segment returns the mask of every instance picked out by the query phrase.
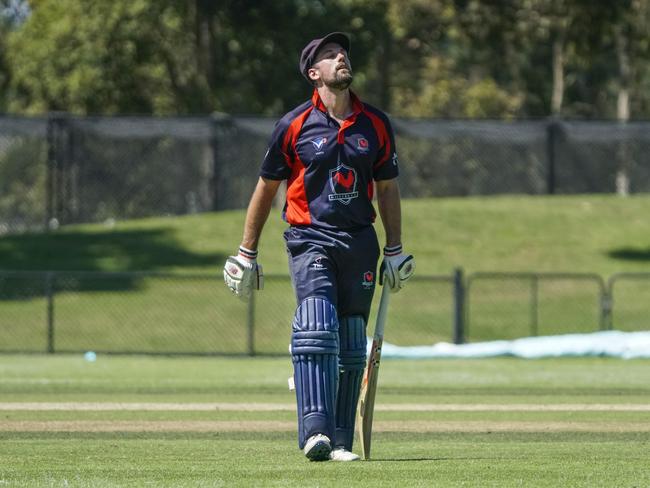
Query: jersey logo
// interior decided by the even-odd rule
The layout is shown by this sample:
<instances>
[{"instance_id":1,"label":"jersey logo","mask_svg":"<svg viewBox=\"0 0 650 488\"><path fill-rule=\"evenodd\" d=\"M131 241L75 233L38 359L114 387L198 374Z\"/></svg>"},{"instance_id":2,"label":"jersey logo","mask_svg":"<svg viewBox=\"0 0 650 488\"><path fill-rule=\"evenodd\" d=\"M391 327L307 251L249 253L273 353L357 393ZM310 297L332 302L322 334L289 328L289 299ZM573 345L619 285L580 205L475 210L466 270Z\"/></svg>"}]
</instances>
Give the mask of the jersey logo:
<instances>
[{"instance_id":1,"label":"jersey logo","mask_svg":"<svg viewBox=\"0 0 650 488\"><path fill-rule=\"evenodd\" d=\"M369 150L369 145L368 140L363 137L359 137L357 141L357 150L363 153L367 153Z\"/></svg>"},{"instance_id":2,"label":"jersey logo","mask_svg":"<svg viewBox=\"0 0 650 488\"><path fill-rule=\"evenodd\" d=\"M366 271L363 275L362 285L364 289L370 289L373 287L374 283L374 273L371 271Z\"/></svg>"},{"instance_id":3,"label":"jersey logo","mask_svg":"<svg viewBox=\"0 0 650 488\"><path fill-rule=\"evenodd\" d=\"M326 268L325 267L322 263L322 256L317 256L309 267L314 270L323 270Z\"/></svg>"},{"instance_id":4,"label":"jersey logo","mask_svg":"<svg viewBox=\"0 0 650 488\"><path fill-rule=\"evenodd\" d=\"M338 201L346 205L348 205L352 199L357 198L359 193L356 189L357 185L357 175L355 170L343 164L340 164L329 172L330 176L329 181L331 189L333 193L328 195L328 201Z\"/></svg>"},{"instance_id":5,"label":"jersey logo","mask_svg":"<svg viewBox=\"0 0 650 488\"><path fill-rule=\"evenodd\" d=\"M327 142L327 138L325 137L320 137L315 139L311 140L311 142L317 151L322 151L323 147Z\"/></svg>"}]
</instances>

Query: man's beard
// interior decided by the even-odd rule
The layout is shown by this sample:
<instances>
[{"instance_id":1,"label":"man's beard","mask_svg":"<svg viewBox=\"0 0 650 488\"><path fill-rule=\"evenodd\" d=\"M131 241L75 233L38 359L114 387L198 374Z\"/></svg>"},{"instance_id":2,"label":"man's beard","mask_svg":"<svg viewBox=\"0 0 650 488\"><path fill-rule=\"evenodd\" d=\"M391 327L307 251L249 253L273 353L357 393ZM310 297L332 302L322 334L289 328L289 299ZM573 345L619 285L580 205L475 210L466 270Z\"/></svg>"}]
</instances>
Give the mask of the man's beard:
<instances>
[{"instance_id":1,"label":"man's beard","mask_svg":"<svg viewBox=\"0 0 650 488\"><path fill-rule=\"evenodd\" d=\"M348 88L351 84L353 80L353 76L351 70L348 69L342 70L337 70L333 80L328 80L325 84L331 88L339 90L344 90Z\"/></svg>"}]
</instances>

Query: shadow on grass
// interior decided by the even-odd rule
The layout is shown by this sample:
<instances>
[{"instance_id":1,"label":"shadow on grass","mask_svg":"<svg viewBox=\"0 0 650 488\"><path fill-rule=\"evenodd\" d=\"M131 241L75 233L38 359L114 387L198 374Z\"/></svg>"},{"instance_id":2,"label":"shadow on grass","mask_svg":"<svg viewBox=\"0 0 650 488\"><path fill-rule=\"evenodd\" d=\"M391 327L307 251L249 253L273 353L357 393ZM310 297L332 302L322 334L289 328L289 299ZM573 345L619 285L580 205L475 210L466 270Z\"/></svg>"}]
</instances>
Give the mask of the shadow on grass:
<instances>
[{"instance_id":1,"label":"shadow on grass","mask_svg":"<svg viewBox=\"0 0 650 488\"><path fill-rule=\"evenodd\" d=\"M0 299L26 299L44 295L46 291L45 275L40 273L23 274L13 273L3 275L1 271L57 271L53 285L55 291L125 291L137 288L141 277L128 273L162 271L171 268L204 268L215 272L226 257L219 253L196 253L187 250L176 240L173 229L160 228L156 229L105 232L63 232L51 234L31 234L0 237ZM98 274L105 271L120 272L113 274Z\"/></svg>"},{"instance_id":2,"label":"shadow on grass","mask_svg":"<svg viewBox=\"0 0 650 488\"><path fill-rule=\"evenodd\" d=\"M430 457L418 457L414 458L380 458L364 460L364 462L414 462L425 461L429 462L436 461L443 461L458 460L458 458L431 457ZM479 459L490 459L488 458L462 458L465 459L470 459L474 460Z\"/></svg>"},{"instance_id":3,"label":"shadow on grass","mask_svg":"<svg viewBox=\"0 0 650 488\"><path fill-rule=\"evenodd\" d=\"M650 261L650 247L644 249L640 248L630 248L629 247L625 248L613 249L606 254L611 258L630 261Z\"/></svg>"}]
</instances>

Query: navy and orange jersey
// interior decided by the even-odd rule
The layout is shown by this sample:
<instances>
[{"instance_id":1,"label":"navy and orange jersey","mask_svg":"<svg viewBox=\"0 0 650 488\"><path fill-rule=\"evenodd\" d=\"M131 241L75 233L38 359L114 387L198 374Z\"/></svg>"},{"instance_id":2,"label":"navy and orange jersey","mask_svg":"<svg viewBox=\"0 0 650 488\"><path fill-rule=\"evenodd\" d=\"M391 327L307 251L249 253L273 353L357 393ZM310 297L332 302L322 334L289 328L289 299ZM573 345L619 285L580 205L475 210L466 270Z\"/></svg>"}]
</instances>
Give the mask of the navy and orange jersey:
<instances>
[{"instance_id":1,"label":"navy and orange jersey","mask_svg":"<svg viewBox=\"0 0 650 488\"><path fill-rule=\"evenodd\" d=\"M316 90L312 98L287 114L276 125L260 173L261 177L274 180L287 180L287 198L282 217L291 225L306 225L334 229L352 229L369 225L374 222L376 215L372 202L374 180L388 180L398 176L398 162L393 132L387 116L379 110L360 101L357 96L351 93L353 113L341 125L329 115Z\"/></svg>"}]
</instances>

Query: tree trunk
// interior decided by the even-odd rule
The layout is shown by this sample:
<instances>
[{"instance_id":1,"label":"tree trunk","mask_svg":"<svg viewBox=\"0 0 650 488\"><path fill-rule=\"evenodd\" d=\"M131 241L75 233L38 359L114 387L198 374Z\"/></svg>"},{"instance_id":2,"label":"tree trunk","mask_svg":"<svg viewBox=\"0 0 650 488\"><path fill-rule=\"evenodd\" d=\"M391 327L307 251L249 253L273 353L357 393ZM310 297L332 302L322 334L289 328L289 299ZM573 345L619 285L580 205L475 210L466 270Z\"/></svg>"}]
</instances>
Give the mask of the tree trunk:
<instances>
[{"instance_id":1,"label":"tree trunk","mask_svg":"<svg viewBox=\"0 0 650 488\"><path fill-rule=\"evenodd\" d=\"M630 59L628 49L629 41L620 23L615 28L615 41L619 72L619 89L617 103L617 118L620 124L624 125L628 122L630 115L629 92L631 73ZM630 179L629 175L630 159L631 158L628 142L625 139L618 144L616 159L617 159L616 190L618 195L625 196L629 195L630 189Z\"/></svg>"},{"instance_id":2,"label":"tree trunk","mask_svg":"<svg viewBox=\"0 0 650 488\"><path fill-rule=\"evenodd\" d=\"M212 47L213 43L211 26L212 18L209 3L204 0L189 0L188 9L188 14L193 24L194 44L194 60L195 68L193 92L190 96L192 100L192 111L204 113L214 111L215 105L211 95L211 88L215 79L213 53Z\"/></svg>"},{"instance_id":3,"label":"tree trunk","mask_svg":"<svg viewBox=\"0 0 650 488\"><path fill-rule=\"evenodd\" d=\"M379 52L378 68L380 81L379 94L380 107L386 111L391 111L391 95L390 91L391 71L391 54L392 38L390 29L386 28L382 36Z\"/></svg>"},{"instance_id":4,"label":"tree trunk","mask_svg":"<svg viewBox=\"0 0 650 488\"><path fill-rule=\"evenodd\" d=\"M553 56L552 60L553 72L553 85L551 103L551 111L552 115L557 116L561 114L564 90L564 55L565 33L564 28L559 28L557 31L553 41Z\"/></svg>"}]
</instances>

